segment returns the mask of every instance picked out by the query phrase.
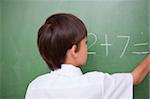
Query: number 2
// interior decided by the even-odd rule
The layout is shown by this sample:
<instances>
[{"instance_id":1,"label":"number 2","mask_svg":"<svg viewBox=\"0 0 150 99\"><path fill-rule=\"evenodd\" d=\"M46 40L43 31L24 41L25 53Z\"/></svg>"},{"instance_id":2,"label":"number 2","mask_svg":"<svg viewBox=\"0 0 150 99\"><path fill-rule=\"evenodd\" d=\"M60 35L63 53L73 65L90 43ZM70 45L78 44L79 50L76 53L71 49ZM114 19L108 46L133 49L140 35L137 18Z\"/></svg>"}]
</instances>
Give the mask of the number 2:
<instances>
[{"instance_id":1,"label":"number 2","mask_svg":"<svg viewBox=\"0 0 150 99\"><path fill-rule=\"evenodd\" d=\"M88 36L90 36L94 37L94 41L88 46L88 50L89 49L95 45L97 41L97 36L93 33L88 33ZM88 52L88 54L96 54L96 52Z\"/></svg>"}]
</instances>

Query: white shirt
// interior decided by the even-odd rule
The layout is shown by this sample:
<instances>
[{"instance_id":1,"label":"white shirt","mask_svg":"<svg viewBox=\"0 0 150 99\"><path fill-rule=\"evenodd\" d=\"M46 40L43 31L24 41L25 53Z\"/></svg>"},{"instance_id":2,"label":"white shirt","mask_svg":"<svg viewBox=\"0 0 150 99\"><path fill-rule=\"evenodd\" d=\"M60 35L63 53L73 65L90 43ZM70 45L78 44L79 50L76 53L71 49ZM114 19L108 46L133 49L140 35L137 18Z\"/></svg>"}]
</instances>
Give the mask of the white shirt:
<instances>
[{"instance_id":1,"label":"white shirt","mask_svg":"<svg viewBox=\"0 0 150 99\"><path fill-rule=\"evenodd\" d=\"M82 74L81 69L72 65L67 64L63 64L60 69L53 71L52 72L38 77L29 84L26 95L25 99L133 99L133 82L132 75L129 73L118 73L111 75L106 73L98 72L91 72L84 74Z\"/></svg>"}]
</instances>

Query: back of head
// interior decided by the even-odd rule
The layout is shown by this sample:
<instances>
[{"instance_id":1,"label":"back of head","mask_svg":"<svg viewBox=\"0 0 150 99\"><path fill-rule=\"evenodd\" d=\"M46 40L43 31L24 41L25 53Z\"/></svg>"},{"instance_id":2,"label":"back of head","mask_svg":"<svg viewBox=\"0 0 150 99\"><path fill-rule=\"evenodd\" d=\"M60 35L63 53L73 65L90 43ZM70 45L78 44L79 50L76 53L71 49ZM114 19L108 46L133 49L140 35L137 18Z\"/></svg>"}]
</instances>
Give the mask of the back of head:
<instances>
[{"instance_id":1,"label":"back of head","mask_svg":"<svg viewBox=\"0 0 150 99\"><path fill-rule=\"evenodd\" d=\"M38 37L37 42L39 50L40 53L42 57L47 64L50 69L53 70L60 68L61 68L61 64L63 64L66 58L66 53L68 49L72 49L71 48L74 44L78 46L77 47L76 51L80 50L79 49L80 41L87 36L87 32L86 28L84 24L80 19L75 16L71 14L63 13L57 13L59 14L55 14L49 17L41 27L38 32Z\"/></svg>"}]
</instances>

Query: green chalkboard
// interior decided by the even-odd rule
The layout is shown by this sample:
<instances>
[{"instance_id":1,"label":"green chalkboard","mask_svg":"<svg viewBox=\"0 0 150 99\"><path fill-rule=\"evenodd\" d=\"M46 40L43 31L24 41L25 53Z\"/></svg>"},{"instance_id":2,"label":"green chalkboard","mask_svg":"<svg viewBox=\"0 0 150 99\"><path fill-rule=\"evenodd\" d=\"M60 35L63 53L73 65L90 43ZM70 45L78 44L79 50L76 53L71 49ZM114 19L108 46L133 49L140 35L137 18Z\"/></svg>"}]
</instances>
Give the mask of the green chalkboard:
<instances>
[{"instance_id":1,"label":"green chalkboard","mask_svg":"<svg viewBox=\"0 0 150 99\"><path fill-rule=\"evenodd\" d=\"M47 17L54 13L62 12L66 12L71 13L77 16L83 20L87 27L88 31L88 57L87 64L81 68L84 73L95 70L105 72L111 73L122 72L131 72L146 55L149 48L150 40L149 42L150 36L150 1L148 0L74 0L12 0L2 0L0 7L0 20L0 24L0 33L1 47L0 51L2 55L0 58L0 68L2 76L1 77L0 84L2 84L0 94L2 99L24 99L25 92L28 85L34 78L42 74L49 72L48 68L40 56L37 47L36 43L37 37L37 32L39 28L43 23ZM149 77L147 76L145 80L139 85L134 88L134 99L150 99L149 90Z\"/></svg>"},{"instance_id":2,"label":"green chalkboard","mask_svg":"<svg viewBox=\"0 0 150 99\"><path fill-rule=\"evenodd\" d=\"M150 24L149 26L149 50L150 48ZM148 10L149 12L148 11L149 15L149 25L150 23L150 10ZM149 74L149 90L150 88L150 72ZM148 3L148 6L149 4L148 9L150 9L150 0ZM150 89L149 91L149 98L150 96Z\"/></svg>"},{"instance_id":3,"label":"green chalkboard","mask_svg":"<svg viewBox=\"0 0 150 99\"><path fill-rule=\"evenodd\" d=\"M1 85L2 75L2 62L1 64L2 60L2 49L0 48L0 99L1 99L1 86L2 84ZM2 42L2 24L1 17L2 19L1 14L2 14L1 11L2 7L1 9L1 0L0 1L0 46L1 48Z\"/></svg>"},{"instance_id":4,"label":"green chalkboard","mask_svg":"<svg viewBox=\"0 0 150 99\"><path fill-rule=\"evenodd\" d=\"M149 26L149 50L150 48L150 24ZM148 10L149 12L149 25L150 23L150 10ZM148 3L148 6L149 4L148 9L150 9L150 0Z\"/></svg>"}]
</instances>

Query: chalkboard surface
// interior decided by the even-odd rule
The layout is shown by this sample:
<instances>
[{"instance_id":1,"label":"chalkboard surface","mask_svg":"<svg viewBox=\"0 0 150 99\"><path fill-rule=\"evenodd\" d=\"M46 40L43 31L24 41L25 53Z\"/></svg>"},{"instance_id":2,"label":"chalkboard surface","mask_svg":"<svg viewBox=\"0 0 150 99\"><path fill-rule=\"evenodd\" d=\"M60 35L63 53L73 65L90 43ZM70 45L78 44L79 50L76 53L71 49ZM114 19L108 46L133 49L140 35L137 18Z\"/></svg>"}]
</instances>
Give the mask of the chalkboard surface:
<instances>
[{"instance_id":1,"label":"chalkboard surface","mask_svg":"<svg viewBox=\"0 0 150 99\"><path fill-rule=\"evenodd\" d=\"M1 89L2 81L1 83L2 77L2 63L1 65L2 59L2 49L0 48L0 98L1 96ZM1 4L1 0L0 2L0 47L2 47L1 44L2 46L2 23L1 25L2 21L1 19L3 18L1 16L2 12L1 11L2 11Z\"/></svg>"},{"instance_id":2,"label":"chalkboard surface","mask_svg":"<svg viewBox=\"0 0 150 99\"><path fill-rule=\"evenodd\" d=\"M1 95L0 93L2 99L24 99L25 92L28 85L34 78L49 71L44 62L40 56L36 45L37 33L38 29L43 23L47 17L54 13L63 12L71 13L77 16L83 20L87 27L88 31L88 58L86 66L83 66L82 69L84 73L95 70L105 72L111 73L122 72L131 72L138 64L147 54L149 48L150 40L150 18L149 20L150 12L150 0L75 0L77 1L69 0L2 0L0 8L2 12L1 13L2 24L0 25L2 28L0 36L2 43L0 46L2 51L3 56L0 60L1 67L0 68L2 76L1 77ZM149 90L149 77L147 76L145 80L139 85L134 88L134 99L150 99Z\"/></svg>"}]
</instances>

